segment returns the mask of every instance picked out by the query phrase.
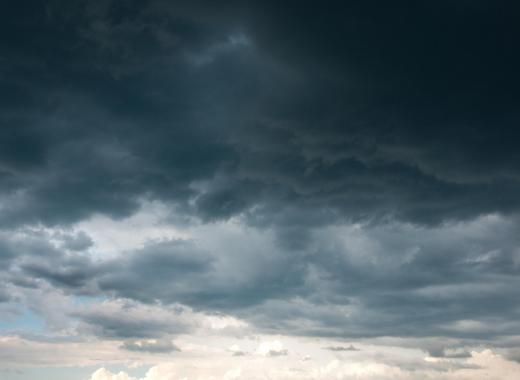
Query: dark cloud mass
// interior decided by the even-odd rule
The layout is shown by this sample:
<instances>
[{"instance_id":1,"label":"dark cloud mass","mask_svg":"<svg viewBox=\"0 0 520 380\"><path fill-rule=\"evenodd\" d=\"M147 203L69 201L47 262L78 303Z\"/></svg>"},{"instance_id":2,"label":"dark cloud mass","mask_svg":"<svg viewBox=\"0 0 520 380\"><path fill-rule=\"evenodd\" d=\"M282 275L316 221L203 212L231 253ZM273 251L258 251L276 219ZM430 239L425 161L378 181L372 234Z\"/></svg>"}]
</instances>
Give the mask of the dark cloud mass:
<instances>
[{"instance_id":1,"label":"dark cloud mass","mask_svg":"<svg viewBox=\"0 0 520 380\"><path fill-rule=\"evenodd\" d=\"M450 336L469 340L498 339L519 333L519 273L520 145L519 6L509 1L337 1L325 2L225 1L36 1L4 2L0 8L0 282L15 288L28 281L35 288L52 287L76 296L99 296L151 305L184 304L199 311L231 313L266 331L337 337ZM124 221L141 210L146 202L158 202L168 210L170 223L214 227L232 219L265 241L209 247L189 239L147 240L141 247L104 257L89 234L71 230L95 215ZM125 313L84 312L74 314L85 332L110 339L127 339L121 349L139 352L172 352L178 348L161 337L190 329L162 320L131 319ZM464 357L468 352L439 348L432 356ZM329 346L328 351L356 351L355 346ZM2 289L0 303L10 302L12 296ZM40 232L59 228L61 233Z\"/></svg>"},{"instance_id":2,"label":"dark cloud mass","mask_svg":"<svg viewBox=\"0 0 520 380\"><path fill-rule=\"evenodd\" d=\"M313 214L329 210L322 220L307 220L311 225L339 219L367 219L391 217L425 224L471 218L488 212L514 213L518 205L517 93L518 83L516 41L518 36L513 5L502 2L424 2L381 4L377 2L333 2L321 8L306 2L284 7L268 2L225 3L218 7L200 2L78 2L71 4L55 1L3 6L2 37L2 164L3 223L68 223L98 212L121 218L135 211L138 198L149 197L182 204L203 220L224 219L259 206L251 217L267 223L283 223L273 210L311 209ZM193 187L194 181L205 181L204 188Z\"/></svg>"}]
</instances>

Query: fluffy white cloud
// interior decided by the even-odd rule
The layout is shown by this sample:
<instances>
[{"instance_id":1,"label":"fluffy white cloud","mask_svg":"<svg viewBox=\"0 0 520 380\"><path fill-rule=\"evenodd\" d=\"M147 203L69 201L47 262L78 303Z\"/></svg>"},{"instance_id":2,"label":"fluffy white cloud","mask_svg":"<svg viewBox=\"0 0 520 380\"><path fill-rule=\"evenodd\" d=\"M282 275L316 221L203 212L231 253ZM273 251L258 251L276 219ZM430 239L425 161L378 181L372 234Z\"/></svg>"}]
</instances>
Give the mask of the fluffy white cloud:
<instances>
[{"instance_id":1,"label":"fluffy white cloud","mask_svg":"<svg viewBox=\"0 0 520 380\"><path fill-rule=\"evenodd\" d=\"M91 377L91 380L136 380L136 379L123 372L120 372L116 374L112 373L104 368L101 368L94 372Z\"/></svg>"},{"instance_id":2,"label":"fluffy white cloud","mask_svg":"<svg viewBox=\"0 0 520 380\"><path fill-rule=\"evenodd\" d=\"M261 342L256 351L259 355L265 356L269 356L273 357L278 356L285 356L288 354L288 350L284 348L283 344L278 340L274 340L274 341Z\"/></svg>"},{"instance_id":3,"label":"fluffy white cloud","mask_svg":"<svg viewBox=\"0 0 520 380\"><path fill-rule=\"evenodd\" d=\"M165 364L152 367L143 378L135 379L124 373L115 374L103 368L93 374L90 380L239 380L349 380L353 379L364 380L422 380L426 379L445 380L517 380L520 372L520 364L508 360L490 350L484 350L479 352L473 351L470 358L463 361L457 366L452 366L449 371L443 366L434 367L431 360L424 360L424 368L411 370L402 368L395 364L389 364L374 360L347 360L335 359L323 364L314 363L310 360L305 361L296 366L289 360L290 366L284 361L270 361L268 365L265 360L252 357L239 359L229 367L230 363L215 362L210 366L206 363L198 366L194 362L190 367L183 364ZM267 349L275 347L281 349L279 342L265 342L260 345L265 353ZM434 362L448 362L452 359L438 359Z\"/></svg>"}]
</instances>

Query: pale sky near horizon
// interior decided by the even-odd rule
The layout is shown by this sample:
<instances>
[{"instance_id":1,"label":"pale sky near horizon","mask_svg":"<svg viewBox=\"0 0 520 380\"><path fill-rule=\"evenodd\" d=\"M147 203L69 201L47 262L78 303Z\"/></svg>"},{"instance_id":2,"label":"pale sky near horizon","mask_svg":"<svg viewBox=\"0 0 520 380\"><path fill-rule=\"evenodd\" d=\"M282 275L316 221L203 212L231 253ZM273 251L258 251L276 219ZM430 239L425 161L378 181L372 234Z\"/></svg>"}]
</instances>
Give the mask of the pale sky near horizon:
<instances>
[{"instance_id":1,"label":"pale sky near horizon","mask_svg":"<svg viewBox=\"0 0 520 380\"><path fill-rule=\"evenodd\" d=\"M24 0L0 4L0 380L518 380L520 373L520 101L519 6L507 1L312 1Z\"/></svg>"}]
</instances>

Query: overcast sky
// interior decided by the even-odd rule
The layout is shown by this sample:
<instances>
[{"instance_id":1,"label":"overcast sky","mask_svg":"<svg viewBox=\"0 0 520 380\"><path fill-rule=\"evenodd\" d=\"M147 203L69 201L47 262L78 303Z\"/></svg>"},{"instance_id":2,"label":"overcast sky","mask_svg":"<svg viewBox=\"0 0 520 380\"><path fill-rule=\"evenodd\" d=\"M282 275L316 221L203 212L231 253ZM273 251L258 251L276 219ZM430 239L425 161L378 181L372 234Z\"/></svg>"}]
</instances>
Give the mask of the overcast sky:
<instances>
[{"instance_id":1,"label":"overcast sky","mask_svg":"<svg viewBox=\"0 0 520 380\"><path fill-rule=\"evenodd\" d=\"M513 1L490 0L340 1L264 1L19 0L0 4L0 379L11 380L516 380L520 373L520 29L520 7Z\"/></svg>"}]
</instances>

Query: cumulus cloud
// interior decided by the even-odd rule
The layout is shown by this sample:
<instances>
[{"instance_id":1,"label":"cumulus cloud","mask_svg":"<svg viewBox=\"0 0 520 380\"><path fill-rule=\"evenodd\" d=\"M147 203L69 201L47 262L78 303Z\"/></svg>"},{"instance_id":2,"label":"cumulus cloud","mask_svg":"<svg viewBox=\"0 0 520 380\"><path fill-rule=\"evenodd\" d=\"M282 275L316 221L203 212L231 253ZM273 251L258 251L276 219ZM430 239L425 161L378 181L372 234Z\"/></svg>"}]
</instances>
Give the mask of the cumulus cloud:
<instances>
[{"instance_id":1,"label":"cumulus cloud","mask_svg":"<svg viewBox=\"0 0 520 380\"><path fill-rule=\"evenodd\" d=\"M90 379L93 380L134 380L136 379L131 377L124 372L120 372L116 374L114 374L104 368L100 368L100 369L93 373Z\"/></svg>"},{"instance_id":2,"label":"cumulus cloud","mask_svg":"<svg viewBox=\"0 0 520 380\"><path fill-rule=\"evenodd\" d=\"M273 341L269 341L260 343L256 351L260 355L270 357L284 356L288 355L288 350L284 348L281 342L277 340Z\"/></svg>"},{"instance_id":3,"label":"cumulus cloud","mask_svg":"<svg viewBox=\"0 0 520 380\"><path fill-rule=\"evenodd\" d=\"M409 370L375 361L356 361L347 363L337 360L333 360L320 366L302 363L302 368L293 368L289 369L272 364L270 369L261 369L244 363L239 367L223 369L216 366L218 372L207 372L200 370L194 373L200 379L269 379L273 378L282 379L328 379L332 378L345 380L354 378L368 380L384 379L405 380L417 380L427 378L432 378L446 380L482 380L490 378L509 380L515 379L520 369L518 363L512 362L489 350L478 352L472 352L471 357L466 360L469 367L455 369L448 371L427 369ZM138 380L178 380L183 379L187 372L174 365L164 365L151 368L146 375ZM90 380L122 380L132 379L125 373L114 374L102 368L94 372Z\"/></svg>"}]
</instances>

